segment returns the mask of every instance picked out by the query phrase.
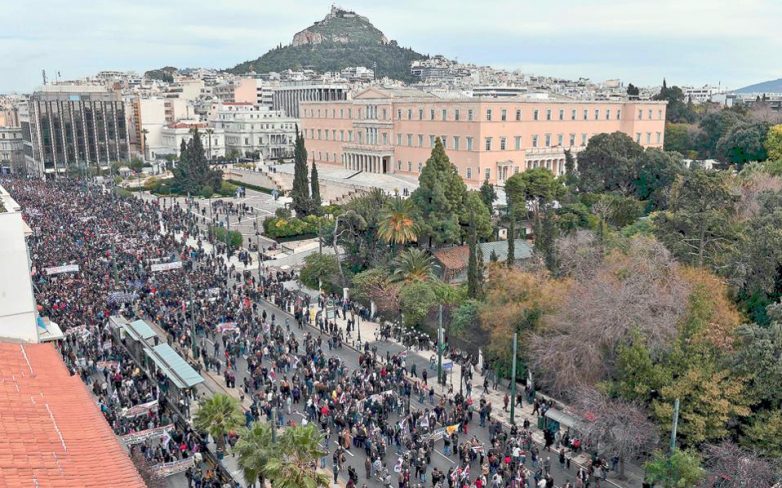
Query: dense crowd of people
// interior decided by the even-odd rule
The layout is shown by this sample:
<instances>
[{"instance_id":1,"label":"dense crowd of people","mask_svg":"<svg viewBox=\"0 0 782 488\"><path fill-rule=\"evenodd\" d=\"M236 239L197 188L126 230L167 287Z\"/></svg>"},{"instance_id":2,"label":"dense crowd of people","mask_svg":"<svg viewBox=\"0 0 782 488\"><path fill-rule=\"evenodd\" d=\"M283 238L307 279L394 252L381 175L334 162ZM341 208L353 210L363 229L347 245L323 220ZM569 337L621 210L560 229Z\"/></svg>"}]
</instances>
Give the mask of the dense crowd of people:
<instances>
[{"instance_id":1,"label":"dense crowd of people","mask_svg":"<svg viewBox=\"0 0 782 488\"><path fill-rule=\"evenodd\" d=\"M162 327L170 343L199 370L213 371L252 405L246 413L247 424L262 418L283 425L312 421L321 427L327 452L319 466L332 471L335 482L341 473L348 478L348 488L366 486L371 478L386 487L553 487L552 457L564 467L570 459L554 445L542 453L532 441L528 423L509 429L491 417L492 405L468 385L467 391L435 395L432 377L406 364L405 353L381 356L364 341L356 367L334 352L351 333L356 320L367 319L367 311L345 299L294 293L285 285L295 274L271 270L258 277L231 267L206 229L218 221L189 200L120 198L102 188L69 181L8 180L3 183L21 205L34 235L29 239L36 296L42 313L67 331L61 349L67 365L91 387L106 418L119 436L174 425L171 430L133 445L154 465L196 457L207 448L204 439L188 427L189 405L172 405L160 391L166 388L165 377L147 377L122 348L107 323L110 315L144 318ZM197 463L187 472L190 484L197 487L220 486L214 472ZM600 466L578 471L574 480L556 480L564 487L600 485ZM240 218L253 214L243 206L222 203L211 210ZM365 471L360 475L345 463L346 452L363 452ZM454 462L448 472L431 466L435 447ZM80 271L49 276L45 269L75 263ZM333 313L351 318L343 331L324 310L328 302ZM293 315L268 313L260 301L273 302ZM487 427L490 441L484 445L470 430ZM152 272L152 264L182 263L164 272ZM134 407L155 403L138 414ZM432 347L415 338L418 347Z\"/></svg>"}]
</instances>

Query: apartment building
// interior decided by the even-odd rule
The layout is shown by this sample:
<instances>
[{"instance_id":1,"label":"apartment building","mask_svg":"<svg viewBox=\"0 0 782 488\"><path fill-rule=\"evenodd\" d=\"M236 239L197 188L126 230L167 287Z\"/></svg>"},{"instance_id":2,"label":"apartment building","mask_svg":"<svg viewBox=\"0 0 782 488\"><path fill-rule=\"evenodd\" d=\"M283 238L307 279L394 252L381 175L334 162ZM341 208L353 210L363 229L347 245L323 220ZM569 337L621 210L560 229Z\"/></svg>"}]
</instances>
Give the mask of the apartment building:
<instances>
[{"instance_id":1,"label":"apartment building","mask_svg":"<svg viewBox=\"0 0 782 488\"><path fill-rule=\"evenodd\" d=\"M154 149L150 148L152 158L161 158L169 154L179 156L182 142L188 143L193 138L193 130L198 129L207 161L226 156L225 135L223 129L219 128L210 128L206 123L190 121L184 121L168 125L162 128L160 132L160 145Z\"/></svg>"},{"instance_id":2,"label":"apartment building","mask_svg":"<svg viewBox=\"0 0 782 488\"><path fill-rule=\"evenodd\" d=\"M4 174L19 173L24 171L24 155L23 148L22 131L20 127L0 127L0 174Z\"/></svg>"},{"instance_id":3,"label":"apartment building","mask_svg":"<svg viewBox=\"0 0 782 488\"><path fill-rule=\"evenodd\" d=\"M486 180L499 185L514 173L542 166L559 175L564 173L566 148L577 155L595 134L619 131L627 134L644 147L663 147L666 102L612 101L570 101L521 98L439 98L429 93L410 88L384 88L370 87L349 100L321 101L304 101L300 102L301 128L305 137L309 156L319 164L331 164L358 171L418 175L429 157L437 137L441 139L451 160L467 183L475 186Z\"/></svg>"}]
</instances>

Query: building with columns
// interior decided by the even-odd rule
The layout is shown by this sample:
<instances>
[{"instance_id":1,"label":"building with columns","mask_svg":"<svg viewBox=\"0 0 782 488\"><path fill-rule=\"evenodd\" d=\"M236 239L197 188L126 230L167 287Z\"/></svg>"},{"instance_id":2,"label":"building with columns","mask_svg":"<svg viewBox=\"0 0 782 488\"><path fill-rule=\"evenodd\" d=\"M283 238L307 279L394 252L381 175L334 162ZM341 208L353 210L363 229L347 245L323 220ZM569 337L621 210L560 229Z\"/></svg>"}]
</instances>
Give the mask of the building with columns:
<instances>
[{"instance_id":1,"label":"building with columns","mask_svg":"<svg viewBox=\"0 0 782 488\"><path fill-rule=\"evenodd\" d=\"M386 88L370 87L348 100L322 101L301 101L300 106L300 127L305 137L309 158L320 164L334 165L357 171L418 175L429 157L436 138L441 138L449 157L467 183L477 187L485 180L501 185L514 173L543 166L559 176L565 172L565 150L570 149L574 155L585 148L590 138L598 133L624 132L644 147L663 147L666 106L665 102L643 101L584 101L527 99L523 97L491 98L443 98L412 88Z\"/></svg>"},{"instance_id":2,"label":"building with columns","mask_svg":"<svg viewBox=\"0 0 782 488\"><path fill-rule=\"evenodd\" d=\"M347 100L349 89L348 85L332 84L304 84L302 85L296 85L282 86L274 89L272 101L272 106L273 110L282 110L289 116L295 118L300 118L300 113L299 106L301 102L310 101L319 101L326 102Z\"/></svg>"}]
</instances>

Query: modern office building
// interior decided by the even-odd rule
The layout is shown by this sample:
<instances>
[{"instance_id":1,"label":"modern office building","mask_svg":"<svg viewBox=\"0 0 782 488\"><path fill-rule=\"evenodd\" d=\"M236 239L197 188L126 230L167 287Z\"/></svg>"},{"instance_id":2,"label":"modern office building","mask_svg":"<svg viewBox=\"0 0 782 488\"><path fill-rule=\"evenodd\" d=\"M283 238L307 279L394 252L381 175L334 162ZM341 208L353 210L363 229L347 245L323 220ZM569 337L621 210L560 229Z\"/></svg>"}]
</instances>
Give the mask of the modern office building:
<instances>
[{"instance_id":1,"label":"modern office building","mask_svg":"<svg viewBox=\"0 0 782 488\"><path fill-rule=\"evenodd\" d=\"M309 156L319 164L331 164L358 171L418 175L429 157L437 137L441 139L451 160L465 181L474 186L487 179L492 183L501 184L511 175L531 168L544 167L559 175L564 173L566 148L577 154L595 134L619 131L627 134L644 147L663 147L666 102L531 100L523 97L491 98L440 98L413 88L391 89L372 87L356 95L352 100L332 101L301 101L301 127L305 136Z\"/></svg>"},{"instance_id":2,"label":"modern office building","mask_svg":"<svg viewBox=\"0 0 782 488\"><path fill-rule=\"evenodd\" d=\"M16 174L24 172L24 156L23 149L22 132L20 127L0 127L0 174Z\"/></svg>"},{"instance_id":3,"label":"modern office building","mask_svg":"<svg viewBox=\"0 0 782 488\"><path fill-rule=\"evenodd\" d=\"M295 139L297 120L286 116L283 111L270 110L264 106L251 103L215 103L210 111L209 124L216 130L224 131L226 148L228 152L235 150L243 157L249 154L257 153L263 159L275 159L292 157Z\"/></svg>"},{"instance_id":4,"label":"modern office building","mask_svg":"<svg viewBox=\"0 0 782 488\"><path fill-rule=\"evenodd\" d=\"M349 87L347 85L331 84L308 84L284 86L275 89L273 96L273 110L282 110L287 115L294 118L300 118L299 106L300 102L313 101L321 102L344 101L348 98Z\"/></svg>"},{"instance_id":5,"label":"modern office building","mask_svg":"<svg viewBox=\"0 0 782 488\"><path fill-rule=\"evenodd\" d=\"M112 162L129 160L129 142L126 106L120 94L102 86L88 85L45 85L20 106L20 122L24 144L25 163L28 174L43 177L65 172L69 170L82 171L92 167L108 168Z\"/></svg>"}]
</instances>

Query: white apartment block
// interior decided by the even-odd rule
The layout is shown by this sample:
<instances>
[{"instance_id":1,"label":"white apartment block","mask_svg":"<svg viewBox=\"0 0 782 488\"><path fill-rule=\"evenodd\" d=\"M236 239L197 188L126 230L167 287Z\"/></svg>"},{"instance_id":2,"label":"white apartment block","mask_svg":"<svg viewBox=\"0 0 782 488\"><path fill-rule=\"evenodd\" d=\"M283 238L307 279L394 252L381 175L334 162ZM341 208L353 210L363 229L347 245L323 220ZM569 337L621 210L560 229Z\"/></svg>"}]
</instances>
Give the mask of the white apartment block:
<instances>
[{"instance_id":1,"label":"white apartment block","mask_svg":"<svg viewBox=\"0 0 782 488\"><path fill-rule=\"evenodd\" d=\"M215 103L210 111L209 125L215 129L224 131L226 148L228 152L236 149L243 157L249 153L259 153L262 159L275 159L292 157L296 131L297 120L286 116L284 112L271 110L264 106L250 103L240 103Z\"/></svg>"}]
</instances>

